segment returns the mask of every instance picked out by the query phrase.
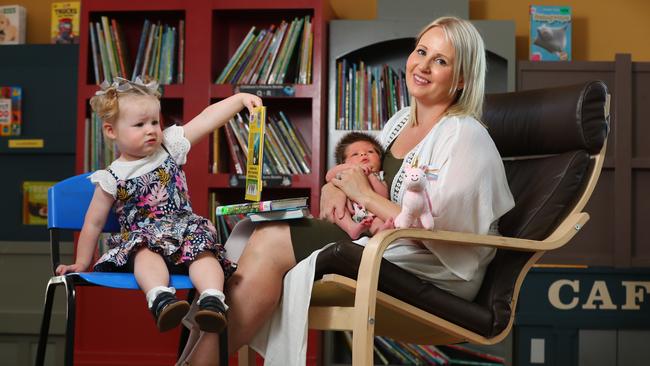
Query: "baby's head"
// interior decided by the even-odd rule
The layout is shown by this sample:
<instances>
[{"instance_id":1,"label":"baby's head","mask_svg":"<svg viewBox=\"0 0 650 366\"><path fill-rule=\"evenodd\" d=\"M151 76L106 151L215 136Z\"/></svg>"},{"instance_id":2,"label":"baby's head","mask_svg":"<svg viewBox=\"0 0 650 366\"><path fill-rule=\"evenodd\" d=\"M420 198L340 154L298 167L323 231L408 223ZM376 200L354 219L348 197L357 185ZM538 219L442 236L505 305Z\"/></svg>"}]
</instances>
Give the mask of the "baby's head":
<instances>
[{"instance_id":1,"label":"baby's head","mask_svg":"<svg viewBox=\"0 0 650 366\"><path fill-rule=\"evenodd\" d=\"M343 137L338 143L335 149L335 159L337 164L347 163L365 165L369 166L373 172L381 171L381 166L383 154L383 149L376 139L371 135L360 132L350 132Z\"/></svg>"},{"instance_id":2,"label":"baby's head","mask_svg":"<svg viewBox=\"0 0 650 366\"><path fill-rule=\"evenodd\" d=\"M157 83L146 84L139 79L133 82L120 78L116 78L113 84L104 83L96 94L90 101L92 109L102 119L102 128L105 136L116 143L122 158L128 160L136 160L149 155L157 150L162 142L162 131L160 121L160 95L157 89Z\"/></svg>"}]
</instances>

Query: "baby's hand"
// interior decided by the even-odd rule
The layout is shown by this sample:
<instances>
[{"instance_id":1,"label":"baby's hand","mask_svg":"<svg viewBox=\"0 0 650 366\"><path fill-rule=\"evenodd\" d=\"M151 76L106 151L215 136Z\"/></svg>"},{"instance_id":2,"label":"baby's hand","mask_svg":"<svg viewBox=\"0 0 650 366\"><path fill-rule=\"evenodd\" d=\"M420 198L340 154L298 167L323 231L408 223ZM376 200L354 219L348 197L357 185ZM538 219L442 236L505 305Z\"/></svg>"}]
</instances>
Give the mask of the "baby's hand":
<instances>
[{"instance_id":1,"label":"baby's hand","mask_svg":"<svg viewBox=\"0 0 650 366\"><path fill-rule=\"evenodd\" d=\"M255 106L256 107L263 106L263 103L261 98L255 95L247 93L238 93L237 95L239 96L243 106L247 108L250 114L253 114Z\"/></svg>"},{"instance_id":2,"label":"baby's hand","mask_svg":"<svg viewBox=\"0 0 650 366\"><path fill-rule=\"evenodd\" d=\"M365 175L370 175L368 174L372 173L372 169L370 165L366 164L364 165L361 166L361 167Z\"/></svg>"},{"instance_id":3,"label":"baby's hand","mask_svg":"<svg viewBox=\"0 0 650 366\"><path fill-rule=\"evenodd\" d=\"M86 266L82 264L75 263L71 265L66 265L62 264L57 267L55 273L60 276L61 275L72 272L81 272L85 271L87 266Z\"/></svg>"}]
</instances>

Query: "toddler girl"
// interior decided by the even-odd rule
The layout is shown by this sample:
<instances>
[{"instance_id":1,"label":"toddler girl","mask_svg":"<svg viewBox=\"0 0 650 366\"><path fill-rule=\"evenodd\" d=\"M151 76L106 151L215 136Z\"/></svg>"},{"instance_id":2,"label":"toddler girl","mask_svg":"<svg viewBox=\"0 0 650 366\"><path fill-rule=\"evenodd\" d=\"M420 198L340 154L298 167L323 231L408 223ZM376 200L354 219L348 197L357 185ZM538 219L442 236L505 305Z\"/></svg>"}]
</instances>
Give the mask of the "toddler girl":
<instances>
[{"instance_id":1,"label":"toddler girl","mask_svg":"<svg viewBox=\"0 0 650 366\"><path fill-rule=\"evenodd\" d=\"M188 273L199 294L199 309L194 319L203 331L218 332L226 326L225 312L227 308L223 291L224 280L236 267L225 258L225 249L217 241L216 230L210 221L193 213L191 208L185 176L181 166L185 163L190 147L212 131L224 124L245 106L250 110L263 104L261 99L253 95L240 93L209 106L193 119L182 126L171 126L163 131L160 122L160 96L157 83L144 83L139 79L133 82L116 77L113 84L104 83L90 102L92 109L101 117L104 136L115 144L120 156L107 169L94 172L89 178L96 186L79 238L75 263L71 265L59 265L56 271L59 276L69 272L85 271L89 267L96 245L110 209L114 206L122 231L109 239L110 250L101 257L94 267L94 271L109 271L132 272L145 295L160 332L175 328L189 310L189 302L175 298L175 289L168 286L170 273Z\"/></svg>"}]
</instances>

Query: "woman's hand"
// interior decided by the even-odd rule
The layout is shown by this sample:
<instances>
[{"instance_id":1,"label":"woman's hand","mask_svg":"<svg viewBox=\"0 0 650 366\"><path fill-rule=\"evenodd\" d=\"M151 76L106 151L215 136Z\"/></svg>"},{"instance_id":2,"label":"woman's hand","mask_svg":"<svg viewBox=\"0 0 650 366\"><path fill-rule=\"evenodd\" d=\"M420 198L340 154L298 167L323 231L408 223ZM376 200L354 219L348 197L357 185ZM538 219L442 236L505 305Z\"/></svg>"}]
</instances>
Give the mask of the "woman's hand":
<instances>
[{"instance_id":1,"label":"woman's hand","mask_svg":"<svg viewBox=\"0 0 650 366\"><path fill-rule=\"evenodd\" d=\"M347 209L346 204L347 198L344 192L337 188L331 183L327 183L321 188L320 209L320 218L333 223L338 219L342 219Z\"/></svg>"},{"instance_id":2,"label":"woman's hand","mask_svg":"<svg viewBox=\"0 0 650 366\"><path fill-rule=\"evenodd\" d=\"M83 264L77 263L73 263L75 264L67 265L61 264L56 268L55 272L58 276L63 275L67 273L76 272L82 272L86 270L88 266Z\"/></svg>"},{"instance_id":3,"label":"woman's hand","mask_svg":"<svg viewBox=\"0 0 650 366\"><path fill-rule=\"evenodd\" d=\"M237 95L240 97L242 105L247 108L250 114L252 115L255 107L258 107L263 105L262 99L259 97L255 95L247 93L238 93Z\"/></svg>"},{"instance_id":4,"label":"woman's hand","mask_svg":"<svg viewBox=\"0 0 650 366\"><path fill-rule=\"evenodd\" d=\"M363 168L358 165L341 172L330 182L344 192L347 197L352 200L363 204L372 191L372 187L370 185L366 174Z\"/></svg>"}]
</instances>

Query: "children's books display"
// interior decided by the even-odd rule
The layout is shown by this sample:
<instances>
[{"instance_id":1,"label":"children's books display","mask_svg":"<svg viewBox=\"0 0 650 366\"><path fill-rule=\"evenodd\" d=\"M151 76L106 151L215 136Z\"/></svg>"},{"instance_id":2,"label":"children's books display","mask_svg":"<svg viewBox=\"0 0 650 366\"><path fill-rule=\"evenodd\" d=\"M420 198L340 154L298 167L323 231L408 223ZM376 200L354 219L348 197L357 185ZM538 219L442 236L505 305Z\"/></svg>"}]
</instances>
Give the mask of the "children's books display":
<instances>
[{"instance_id":1,"label":"children's books display","mask_svg":"<svg viewBox=\"0 0 650 366\"><path fill-rule=\"evenodd\" d=\"M261 196L262 184L262 171L264 147L265 133L266 107L256 107L250 119L248 139L248 158L246 167L246 176L245 199L253 201L259 201Z\"/></svg>"},{"instance_id":2,"label":"children's books display","mask_svg":"<svg viewBox=\"0 0 650 366\"><path fill-rule=\"evenodd\" d=\"M79 43L80 1L75 1L73 2L55 2L51 4L51 25L50 29L51 39L51 43L56 44L74 44Z\"/></svg>"},{"instance_id":3,"label":"children's books display","mask_svg":"<svg viewBox=\"0 0 650 366\"><path fill-rule=\"evenodd\" d=\"M53 186L56 182L48 181L25 181L22 186L23 194L23 212L22 223L25 225L47 225L47 203L48 189Z\"/></svg>"},{"instance_id":4,"label":"children's books display","mask_svg":"<svg viewBox=\"0 0 650 366\"><path fill-rule=\"evenodd\" d=\"M22 87L0 87L0 136L19 136L21 132L22 116L21 108L22 92Z\"/></svg>"},{"instance_id":5,"label":"children's books display","mask_svg":"<svg viewBox=\"0 0 650 366\"><path fill-rule=\"evenodd\" d=\"M17 5L11 5L7 6L0 6L0 44L24 44L26 41L26 10L24 7Z\"/></svg>"},{"instance_id":6,"label":"children's books display","mask_svg":"<svg viewBox=\"0 0 650 366\"><path fill-rule=\"evenodd\" d=\"M185 20L180 19L177 24L163 24L159 21L151 21L145 18L140 35L137 50L134 61L128 54L126 45L127 43L120 24L113 18L101 16L99 22L89 22L89 35L94 79L96 84L100 84L105 80L112 82L113 78L117 76L133 80L138 76L142 78L148 77L157 80L164 85L183 82L184 35Z\"/></svg>"},{"instance_id":7,"label":"children's books display","mask_svg":"<svg viewBox=\"0 0 650 366\"><path fill-rule=\"evenodd\" d=\"M269 28L259 29L253 26L217 78L215 83L246 84L282 84L286 83L305 84L311 84L313 36L312 23L309 15L289 22L282 20L280 24L272 24Z\"/></svg>"},{"instance_id":8,"label":"children's books display","mask_svg":"<svg viewBox=\"0 0 650 366\"><path fill-rule=\"evenodd\" d=\"M571 7L567 6L550 6L530 5L530 61L570 61L572 58L572 32Z\"/></svg>"}]
</instances>

